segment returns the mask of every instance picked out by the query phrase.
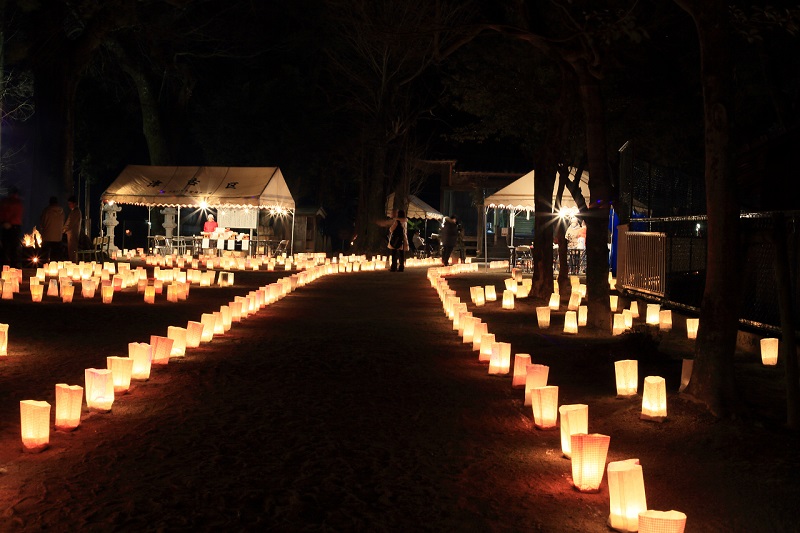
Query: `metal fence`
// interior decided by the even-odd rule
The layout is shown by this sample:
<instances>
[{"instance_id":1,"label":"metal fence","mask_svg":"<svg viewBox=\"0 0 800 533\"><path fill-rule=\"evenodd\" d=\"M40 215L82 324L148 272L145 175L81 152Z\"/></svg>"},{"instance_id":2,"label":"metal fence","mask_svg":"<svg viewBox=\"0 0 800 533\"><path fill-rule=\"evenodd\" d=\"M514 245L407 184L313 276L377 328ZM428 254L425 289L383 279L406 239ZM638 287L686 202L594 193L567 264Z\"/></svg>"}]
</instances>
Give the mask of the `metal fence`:
<instances>
[{"instance_id":1,"label":"metal fence","mask_svg":"<svg viewBox=\"0 0 800 533\"><path fill-rule=\"evenodd\" d=\"M706 216L701 216L640 219L633 221L623 239L624 258L617 277L617 286L623 290L645 295L669 305L699 311L704 287L706 264ZM780 325L778 306L778 287L775 272L774 213L748 213L740 216L740 243L738 249L730 251L730 260L737 263L742 288L740 313L741 323L761 329L776 331ZM799 212L785 212L784 216L791 282L791 295L794 309L800 310L800 292L797 281L800 258L800 239L798 235ZM795 316L795 329L800 330L800 311Z\"/></svg>"}]
</instances>

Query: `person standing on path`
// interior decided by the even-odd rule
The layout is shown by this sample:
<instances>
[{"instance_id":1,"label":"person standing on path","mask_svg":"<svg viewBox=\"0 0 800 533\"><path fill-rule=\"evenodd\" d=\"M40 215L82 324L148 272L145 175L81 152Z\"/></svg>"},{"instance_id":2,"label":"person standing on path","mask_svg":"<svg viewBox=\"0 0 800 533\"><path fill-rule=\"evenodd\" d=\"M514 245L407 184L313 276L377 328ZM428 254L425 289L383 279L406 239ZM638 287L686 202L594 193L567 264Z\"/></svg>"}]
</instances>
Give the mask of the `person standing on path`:
<instances>
[{"instance_id":1,"label":"person standing on path","mask_svg":"<svg viewBox=\"0 0 800 533\"><path fill-rule=\"evenodd\" d=\"M23 205L17 188L13 186L9 188L7 197L0 201L0 245L2 245L2 257L0 257L0 264L9 266L12 268L17 268L18 252L20 244L21 228L23 213Z\"/></svg>"},{"instance_id":2,"label":"person standing on path","mask_svg":"<svg viewBox=\"0 0 800 533\"><path fill-rule=\"evenodd\" d=\"M62 239L64 232L64 211L58 204L58 198L54 196L49 198L49 205L43 211L40 217L39 225L42 238L42 263L62 259L61 248Z\"/></svg>"},{"instance_id":3,"label":"person standing on path","mask_svg":"<svg viewBox=\"0 0 800 533\"><path fill-rule=\"evenodd\" d=\"M405 257L405 252L409 250L409 246L407 232L407 219L404 210L397 210L397 216L389 229L389 240L388 247L391 251L391 264L390 271L396 271L400 272L404 271Z\"/></svg>"},{"instance_id":4,"label":"person standing on path","mask_svg":"<svg viewBox=\"0 0 800 533\"><path fill-rule=\"evenodd\" d=\"M82 213L75 196L68 197L68 204L70 211L63 228L63 232L67 237L68 260L77 264L77 254L82 218Z\"/></svg>"},{"instance_id":5,"label":"person standing on path","mask_svg":"<svg viewBox=\"0 0 800 533\"><path fill-rule=\"evenodd\" d=\"M458 233L457 219L454 214L449 217L445 217L441 233L440 234L440 239L442 246L442 261L444 266L449 266L450 257L457 243Z\"/></svg>"}]
</instances>

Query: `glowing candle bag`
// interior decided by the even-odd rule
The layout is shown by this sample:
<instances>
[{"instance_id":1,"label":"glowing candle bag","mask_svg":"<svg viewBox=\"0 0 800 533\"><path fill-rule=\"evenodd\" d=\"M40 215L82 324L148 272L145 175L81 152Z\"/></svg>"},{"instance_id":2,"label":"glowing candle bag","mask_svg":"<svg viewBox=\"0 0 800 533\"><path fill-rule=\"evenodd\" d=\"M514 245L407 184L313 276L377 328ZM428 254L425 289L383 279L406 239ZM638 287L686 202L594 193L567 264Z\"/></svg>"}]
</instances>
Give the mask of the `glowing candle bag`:
<instances>
[{"instance_id":1,"label":"glowing candle bag","mask_svg":"<svg viewBox=\"0 0 800 533\"><path fill-rule=\"evenodd\" d=\"M555 428L558 414L558 386L545 386L531 389L531 399L534 422L535 426L539 429L551 429Z\"/></svg>"},{"instance_id":2,"label":"glowing candle bag","mask_svg":"<svg viewBox=\"0 0 800 533\"><path fill-rule=\"evenodd\" d=\"M687 517L684 513L675 510L667 511L648 510L640 513L638 522L639 529L639 533L684 533Z\"/></svg>"},{"instance_id":3,"label":"glowing candle bag","mask_svg":"<svg viewBox=\"0 0 800 533\"><path fill-rule=\"evenodd\" d=\"M510 290L503 290L502 309L513 310L515 306L514 293Z\"/></svg>"},{"instance_id":4,"label":"glowing candle bag","mask_svg":"<svg viewBox=\"0 0 800 533\"><path fill-rule=\"evenodd\" d=\"M111 371L115 394L124 394L129 390L130 386L134 360L129 357L107 356L107 368Z\"/></svg>"},{"instance_id":5,"label":"glowing candle bag","mask_svg":"<svg viewBox=\"0 0 800 533\"><path fill-rule=\"evenodd\" d=\"M473 339L473 351L480 351L481 347L481 342L483 335L488 334L488 325L483 322L479 321L474 324Z\"/></svg>"},{"instance_id":6,"label":"glowing candle bag","mask_svg":"<svg viewBox=\"0 0 800 533\"><path fill-rule=\"evenodd\" d=\"M55 427L60 430L70 431L78 427L80 423L81 410L83 401L83 386L62 384L55 384L55 401L56 405L55 422Z\"/></svg>"},{"instance_id":7,"label":"glowing candle bag","mask_svg":"<svg viewBox=\"0 0 800 533\"><path fill-rule=\"evenodd\" d=\"M161 336L151 335L150 339L150 343L152 354L151 364L156 365L164 365L168 364L174 342L171 338Z\"/></svg>"},{"instance_id":8,"label":"glowing candle bag","mask_svg":"<svg viewBox=\"0 0 800 533\"><path fill-rule=\"evenodd\" d=\"M132 379L137 380L145 380L149 379L151 369L152 357L152 353L150 345L146 343L137 343L129 343L129 357L133 360Z\"/></svg>"},{"instance_id":9,"label":"glowing candle bag","mask_svg":"<svg viewBox=\"0 0 800 533\"><path fill-rule=\"evenodd\" d=\"M666 332L671 331L672 327L672 310L659 310L659 330Z\"/></svg>"},{"instance_id":10,"label":"glowing candle bag","mask_svg":"<svg viewBox=\"0 0 800 533\"><path fill-rule=\"evenodd\" d=\"M7 354L8 342L9 324L0 324L0 356L6 356Z\"/></svg>"},{"instance_id":11,"label":"glowing candle bag","mask_svg":"<svg viewBox=\"0 0 800 533\"><path fill-rule=\"evenodd\" d=\"M660 312L660 304L647 304L646 307L645 320L646 324L655 326L660 324L660 320L659 314Z\"/></svg>"},{"instance_id":12,"label":"glowing candle bag","mask_svg":"<svg viewBox=\"0 0 800 533\"><path fill-rule=\"evenodd\" d=\"M496 301L497 297L496 290L494 285L487 285L486 284L484 294L485 292L485 300L488 301Z\"/></svg>"},{"instance_id":13,"label":"glowing candle bag","mask_svg":"<svg viewBox=\"0 0 800 533\"><path fill-rule=\"evenodd\" d=\"M492 350L492 345L495 341L495 335L487 333L481 336L479 357L479 361L484 362L490 362L491 358Z\"/></svg>"},{"instance_id":14,"label":"glowing candle bag","mask_svg":"<svg viewBox=\"0 0 800 533\"><path fill-rule=\"evenodd\" d=\"M549 366L538 364L531 364L526 366L526 375L525 390L524 405L529 407L532 403L531 396L532 389L537 388L546 387L549 373Z\"/></svg>"},{"instance_id":15,"label":"glowing candle bag","mask_svg":"<svg viewBox=\"0 0 800 533\"><path fill-rule=\"evenodd\" d=\"M565 314L565 319L563 332L566 334L578 334L577 313L574 311L567 311Z\"/></svg>"},{"instance_id":16,"label":"glowing candle bag","mask_svg":"<svg viewBox=\"0 0 800 533\"><path fill-rule=\"evenodd\" d=\"M170 355L174 357L184 357L187 345L187 329L185 328L174 326L168 326L168 332L167 337L173 340L172 350Z\"/></svg>"},{"instance_id":17,"label":"glowing candle bag","mask_svg":"<svg viewBox=\"0 0 800 533\"><path fill-rule=\"evenodd\" d=\"M612 335L616 336L623 334L626 330L624 315L621 313L615 313L613 316Z\"/></svg>"},{"instance_id":18,"label":"glowing candle bag","mask_svg":"<svg viewBox=\"0 0 800 533\"><path fill-rule=\"evenodd\" d=\"M584 404L570 404L568 405L563 405L559 407L560 423L560 431L562 451L563 455L567 458L571 458L571 436L574 434L583 434L588 433L588 405Z\"/></svg>"},{"instance_id":19,"label":"glowing candle bag","mask_svg":"<svg viewBox=\"0 0 800 533\"><path fill-rule=\"evenodd\" d=\"M657 376L647 376L644 381L644 389L642 397L642 410L640 418L644 420L655 421L659 422L664 420L667 415L666 386L664 378Z\"/></svg>"},{"instance_id":20,"label":"glowing candle bag","mask_svg":"<svg viewBox=\"0 0 800 533\"><path fill-rule=\"evenodd\" d=\"M510 367L510 361L511 347L510 343L502 342L492 343L492 352L490 357L490 361L488 373L496 375L505 375L509 373Z\"/></svg>"},{"instance_id":21,"label":"glowing candle bag","mask_svg":"<svg viewBox=\"0 0 800 533\"><path fill-rule=\"evenodd\" d=\"M638 360L621 360L614 362L615 370L617 397L621 398L635 396L638 392Z\"/></svg>"},{"instance_id":22,"label":"glowing candle bag","mask_svg":"<svg viewBox=\"0 0 800 533\"><path fill-rule=\"evenodd\" d=\"M607 467L610 507L609 525L614 529L625 532L633 532L638 531L639 513L647 510L645 490L642 468L637 458L620 461L610 462Z\"/></svg>"},{"instance_id":23,"label":"glowing candle bag","mask_svg":"<svg viewBox=\"0 0 800 533\"><path fill-rule=\"evenodd\" d=\"M599 434L573 434L571 438L571 447L572 455L571 460L573 485L581 492L598 492L605 470L605 463L610 442L610 436Z\"/></svg>"},{"instance_id":24,"label":"glowing candle bag","mask_svg":"<svg viewBox=\"0 0 800 533\"><path fill-rule=\"evenodd\" d=\"M762 364L770 366L776 365L778 361L779 345L779 338L764 338L760 340Z\"/></svg>"},{"instance_id":25,"label":"glowing candle bag","mask_svg":"<svg viewBox=\"0 0 800 533\"><path fill-rule=\"evenodd\" d=\"M696 339L699 326L699 319L695 318L686 318L686 324L687 338L692 339Z\"/></svg>"},{"instance_id":26,"label":"glowing candle bag","mask_svg":"<svg viewBox=\"0 0 800 533\"><path fill-rule=\"evenodd\" d=\"M114 385L111 370L105 369L100 369L90 368L85 370L85 385L87 408L105 411L109 411L113 405L114 399Z\"/></svg>"},{"instance_id":27,"label":"glowing candle bag","mask_svg":"<svg viewBox=\"0 0 800 533\"><path fill-rule=\"evenodd\" d=\"M201 342L202 336L204 330L204 326L201 322L193 321L188 321L187 323L186 348L195 348L199 347Z\"/></svg>"},{"instance_id":28,"label":"glowing candle bag","mask_svg":"<svg viewBox=\"0 0 800 533\"><path fill-rule=\"evenodd\" d=\"M551 310L549 306L540 306L535 308L536 310L538 327L541 329L546 329L550 327L550 312Z\"/></svg>"},{"instance_id":29,"label":"glowing candle bag","mask_svg":"<svg viewBox=\"0 0 800 533\"><path fill-rule=\"evenodd\" d=\"M22 400L20 403L21 427L21 437L24 451L34 453L42 451L49 445L50 429L50 411L51 407L49 403L44 401L30 400Z\"/></svg>"},{"instance_id":30,"label":"glowing candle bag","mask_svg":"<svg viewBox=\"0 0 800 533\"><path fill-rule=\"evenodd\" d=\"M514 358L514 364L512 382L512 388L524 388L525 386L527 375L527 366L531 364L531 357L529 354L517 353Z\"/></svg>"}]
</instances>

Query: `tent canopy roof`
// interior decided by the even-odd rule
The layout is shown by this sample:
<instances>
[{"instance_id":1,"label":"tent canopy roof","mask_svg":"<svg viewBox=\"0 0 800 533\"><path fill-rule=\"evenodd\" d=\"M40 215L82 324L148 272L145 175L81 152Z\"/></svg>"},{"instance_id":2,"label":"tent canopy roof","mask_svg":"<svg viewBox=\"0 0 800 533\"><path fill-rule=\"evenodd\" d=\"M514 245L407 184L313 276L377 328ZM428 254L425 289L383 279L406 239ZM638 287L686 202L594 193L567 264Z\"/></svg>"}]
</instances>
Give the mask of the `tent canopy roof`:
<instances>
[{"instance_id":1,"label":"tent canopy roof","mask_svg":"<svg viewBox=\"0 0 800 533\"><path fill-rule=\"evenodd\" d=\"M485 208L502 208L518 211L534 211L534 171L531 171L485 199ZM577 205L569 191L565 187L562 197L561 208L576 208ZM580 182L580 189L587 202L589 198L588 177L588 172L583 172ZM553 204L555 203L558 180L556 180L553 195ZM571 167L570 172L573 180L577 170Z\"/></svg>"},{"instance_id":2,"label":"tent canopy roof","mask_svg":"<svg viewBox=\"0 0 800 533\"><path fill-rule=\"evenodd\" d=\"M408 195L408 201L409 203L406 212L407 218L414 219L443 219L444 215L414 195ZM394 204L394 192L388 196L386 206L386 212L387 216L391 216L391 212Z\"/></svg>"},{"instance_id":3,"label":"tent canopy roof","mask_svg":"<svg viewBox=\"0 0 800 533\"><path fill-rule=\"evenodd\" d=\"M223 167L201 166L162 166L128 165L101 196L101 201L148 206L191 207L253 207L294 211L295 203L279 167Z\"/></svg>"}]
</instances>

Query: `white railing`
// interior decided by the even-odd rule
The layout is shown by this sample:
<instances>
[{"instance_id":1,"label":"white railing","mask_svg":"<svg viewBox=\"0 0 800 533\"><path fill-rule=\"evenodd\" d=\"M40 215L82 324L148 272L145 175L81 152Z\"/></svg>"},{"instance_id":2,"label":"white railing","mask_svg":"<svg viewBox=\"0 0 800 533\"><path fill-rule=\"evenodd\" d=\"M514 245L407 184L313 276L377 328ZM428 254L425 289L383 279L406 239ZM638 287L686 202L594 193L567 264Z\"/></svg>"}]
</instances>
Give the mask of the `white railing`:
<instances>
[{"instance_id":1,"label":"white railing","mask_svg":"<svg viewBox=\"0 0 800 533\"><path fill-rule=\"evenodd\" d=\"M617 284L626 289L639 291L663 298L666 293L667 239L666 233L656 232L628 232L624 234L626 255L622 271L618 276Z\"/></svg>"}]
</instances>

